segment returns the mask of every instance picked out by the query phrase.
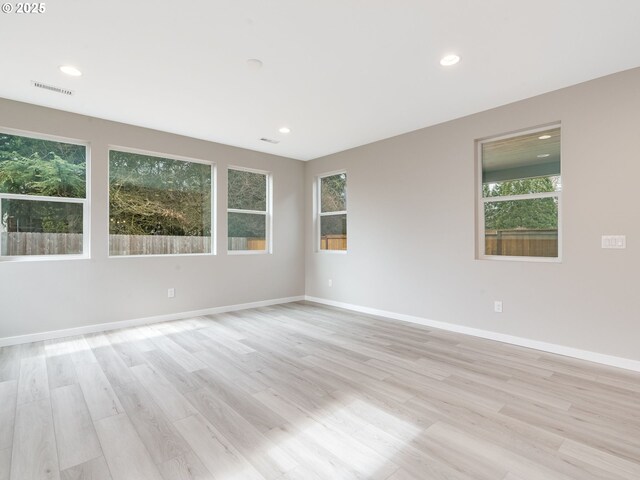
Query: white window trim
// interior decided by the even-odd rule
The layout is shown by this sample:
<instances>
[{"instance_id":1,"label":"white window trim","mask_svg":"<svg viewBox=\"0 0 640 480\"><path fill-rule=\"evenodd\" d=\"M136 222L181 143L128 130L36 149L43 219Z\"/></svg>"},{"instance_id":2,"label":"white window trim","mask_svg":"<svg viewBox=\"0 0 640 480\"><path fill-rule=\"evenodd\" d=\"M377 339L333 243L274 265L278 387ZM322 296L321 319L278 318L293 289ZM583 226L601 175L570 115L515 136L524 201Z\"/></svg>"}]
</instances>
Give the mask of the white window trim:
<instances>
[{"instance_id":1,"label":"white window trim","mask_svg":"<svg viewBox=\"0 0 640 480\"><path fill-rule=\"evenodd\" d=\"M190 157L159 152L117 145L108 145L107 152L107 172L106 185L107 191L106 214L106 218L110 219L110 155L111 151L115 151L156 157L179 161L210 165L211 171L211 251L207 253L163 254L133 255L111 255L110 250L109 239L110 233L107 234L107 255L109 259L148 258L180 257L195 256L215 256L217 253L217 226L216 222L217 202L216 192L217 180L217 166L215 162ZM106 231L110 232L110 225Z\"/></svg>"},{"instance_id":2,"label":"white window trim","mask_svg":"<svg viewBox=\"0 0 640 480\"><path fill-rule=\"evenodd\" d=\"M528 134L536 133L555 128L561 128L561 123L555 123L544 126L522 130L508 134L494 137L488 137L477 141L476 158L476 189L477 207L476 258L480 260L488 260L545 263L562 263L563 232L562 207L562 191L495 197L482 197L482 190L482 159L482 147L484 143L512 138ZM504 201L517 200L539 199L540 198L557 198L558 204L558 257L552 257L485 255L485 226L484 207L486 203L492 203ZM563 191L565 184L562 174L562 160L560 165ZM560 147L562 152L562 141Z\"/></svg>"},{"instance_id":3,"label":"white window trim","mask_svg":"<svg viewBox=\"0 0 640 480\"><path fill-rule=\"evenodd\" d=\"M0 262L19 262L59 260L76 260L91 259L91 253L90 249L91 243L90 231L91 227L90 213L91 185L91 151L89 142L77 139L10 128L0 127L0 133L10 135L57 142L81 146L85 147L85 198L52 197L23 194L10 194L0 193L0 202L4 199L9 199L39 201L48 201L64 203L79 203L83 205L83 254L53 255L38 255L0 256Z\"/></svg>"},{"instance_id":4,"label":"white window trim","mask_svg":"<svg viewBox=\"0 0 640 480\"><path fill-rule=\"evenodd\" d=\"M337 250L321 249L321 218L325 216L342 215L346 215L348 224L348 207L347 210L332 212L321 212L321 183L322 179L328 177L340 174L345 174L348 182L348 175L346 169L327 172L317 176L314 183L314 207L316 219L315 224L315 249L316 253L325 254L336 254L343 255L348 253L348 237L347 240L347 250Z\"/></svg>"},{"instance_id":5,"label":"white window trim","mask_svg":"<svg viewBox=\"0 0 640 480\"><path fill-rule=\"evenodd\" d=\"M273 177L272 172L233 165L227 166L227 203L228 201L228 174L229 170L243 171L258 174L265 175L266 179L266 211L262 211L238 209L227 208L226 249L228 255L261 255L273 253L273 240L272 236L273 228L273 200L272 196L273 188ZM262 250L229 250L228 237L228 213L241 213L261 215L265 215L265 238L266 248Z\"/></svg>"}]
</instances>

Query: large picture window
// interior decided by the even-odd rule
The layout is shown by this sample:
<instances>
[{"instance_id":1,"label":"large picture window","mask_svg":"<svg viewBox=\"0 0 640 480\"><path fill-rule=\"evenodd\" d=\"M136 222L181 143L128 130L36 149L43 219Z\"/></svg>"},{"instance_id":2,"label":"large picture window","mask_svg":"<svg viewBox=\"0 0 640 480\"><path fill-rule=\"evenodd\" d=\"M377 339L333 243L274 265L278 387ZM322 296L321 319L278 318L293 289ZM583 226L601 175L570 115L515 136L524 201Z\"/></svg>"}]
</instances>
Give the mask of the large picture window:
<instances>
[{"instance_id":1,"label":"large picture window","mask_svg":"<svg viewBox=\"0 0 640 480\"><path fill-rule=\"evenodd\" d=\"M269 242L271 199L270 174L266 172L235 168L228 168L228 251L238 253L242 252L249 253L269 252L270 248Z\"/></svg>"},{"instance_id":2,"label":"large picture window","mask_svg":"<svg viewBox=\"0 0 640 480\"><path fill-rule=\"evenodd\" d=\"M0 257L28 257L64 255L88 255L88 242L85 235L88 216L87 191L87 147L84 145L48 139L17 135L0 132Z\"/></svg>"},{"instance_id":3,"label":"large picture window","mask_svg":"<svg viewBox=\"0 0 640 480\"><path fill-rule=\"evenodd\" d=\"M202 254L212 253L212 210L214 168L211 163L152 155L144 153L112 149L109 153L109 251L111 256L135 255Z\"/></svg>"},{"instance_id":4,"label":"large picture window","mask_svg":"<svg viewBox=\"0 0 640 480\"><path fill-rule=\"evenodd\" d=\"M347 176L346 172L341 172L318 177L318 203L319 207L318 212L319 250L324 251L347 251Z\"/></svg>"},{"instance_id":5,"label":"large picture window","mask_svg":"<svg viewBox=\"0 0 640 480\"><path fill-rule=\"evenodd\" d=\"M480 258L501 258L558 259L560 255L560 206L562 185L561 178L561 148L559 127L550 127L516 135L491 139L480 142L481 183L480 188Z\"/></svg>"}]
</instances>

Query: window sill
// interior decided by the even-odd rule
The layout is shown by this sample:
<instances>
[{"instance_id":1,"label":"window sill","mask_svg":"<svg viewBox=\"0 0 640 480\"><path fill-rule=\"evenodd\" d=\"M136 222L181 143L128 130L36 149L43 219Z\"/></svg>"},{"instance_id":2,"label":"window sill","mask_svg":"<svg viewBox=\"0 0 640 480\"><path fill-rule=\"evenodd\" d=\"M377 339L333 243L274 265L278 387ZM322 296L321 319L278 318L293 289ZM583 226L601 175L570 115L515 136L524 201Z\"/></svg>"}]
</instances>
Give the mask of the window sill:
<instances>
[{"instance_id":1,"label":"window sill","mask_svg":"<svg viewBox=\"0 0 640 480\"><path fill-rule=\"evenodd\" d=\"M60 261L69 260L73 261L78 260L89 260L92 258L88 255L38 255L28 256L0 256L0 263L36 262L49 261Z\"/></svg>"},{"instance_id":2,"label":"window sill","mask_svg":"<svg viewBox=\"0 0 640 480\"><path fill-rule=\"evenodd\" d=\"M176 257L204 257L208 256L213 257L217 255L214 253L193 253L189 254L149 254L127 255L109 255L108 258L110 259L133 258L153 258Z\"/></svg>"},{"instance_id":3,"label":"window sill","mask_svg":"<svg viewBox=\"0 0 640 480\"><path fill-rule=\"evenodd\" d=\"M264 255L271 254L271 252L267 250L227 250L227 254L230 255Z\"/></svg>"},{"instance_id":4,"label":"window sill","mask_svg":"<svg viewBox=\"0 0 640 480\"><path fill-rule=\"evenodd\" d=\"M541 263L562 263L561 257L541 257L519 256L508 256L486 255L481 255L477 257L477 260L502 261L520 262Z\"/></svg>"}]
</instances>

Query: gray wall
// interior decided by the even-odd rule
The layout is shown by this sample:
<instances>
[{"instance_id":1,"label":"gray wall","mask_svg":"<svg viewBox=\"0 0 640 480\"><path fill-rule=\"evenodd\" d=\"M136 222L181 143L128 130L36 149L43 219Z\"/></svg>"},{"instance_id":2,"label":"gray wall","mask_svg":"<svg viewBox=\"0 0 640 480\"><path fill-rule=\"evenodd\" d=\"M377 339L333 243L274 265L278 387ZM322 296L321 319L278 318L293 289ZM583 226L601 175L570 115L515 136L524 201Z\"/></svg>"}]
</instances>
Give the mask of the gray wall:
<instances>
[{"instance_id":1,"label":"gray wall","mask_svg":"<svg viewBox=\"0 0 640 480\"><path fill-rule=\"evenodd\" d=\"M640 176L640 68L628 71L309 162L306 169L306 295L543 341L631 359L640 359L640 296L638 292L640 264L640 217L638 199ZM559 121L562 122L563 228L563 257L561 263L475 260L475 140ZM348 254L315 253L311 193L316 174L345 168L348 173ZM601 234L627 234L627 250L601 250ZM493 300L504 301L504 314L493 313Z\"/></svg>"},{"instance_id":2,"label":"gray wall","mask_svg":"<svg viewBox=\"0 0 640 480\"><path fill-rule=\"evenodd\" d=\"M11 336L251 302L304 295L304 209L303 162L208 142L11 101L0 99L0 127L17 129L84 140L91 143L91 260L55 260L20 262L0 262L0 338ZM186 256L131 258L108 258L108 144L214 161L218 168L217 256ZM228 164L272 171L274 187L274 248L272 255L226 255L226 168ZM176 298L168 299L166 290L175 286Z\"/></svg>"}]
</instances>

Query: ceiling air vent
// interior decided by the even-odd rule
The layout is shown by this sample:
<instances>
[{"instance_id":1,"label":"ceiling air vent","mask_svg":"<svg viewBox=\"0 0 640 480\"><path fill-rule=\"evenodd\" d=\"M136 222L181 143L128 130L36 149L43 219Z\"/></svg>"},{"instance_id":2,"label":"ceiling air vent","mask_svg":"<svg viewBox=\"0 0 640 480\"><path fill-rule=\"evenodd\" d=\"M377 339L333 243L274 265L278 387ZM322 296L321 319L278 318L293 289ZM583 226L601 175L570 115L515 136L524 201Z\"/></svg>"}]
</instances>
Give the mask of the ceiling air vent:
<instances>
[{"instance_id":1,"label":"ceiling air vent","mask_svg":"<svg viewBox=\"0 0 640 480\"><path fill-rule=\"evenodd\" d=\"M62 94L70 96L73 95L73 91L59 87L55 86L48 85L41 82L33 81L32 83L34 87L35 87L43 89Z\"/></svg>"},{"instance_id":2,"label":"ceiling air vent","mask_svg":"<svg viewBox=\"0 0 640 480\"><path fill-rule=\"evenodd\" d=\"M280 142L277 140L266 138L262 137L264 138L259 139L262 141L273 144L277 144Z\"/></svg>"}]
</instances>

